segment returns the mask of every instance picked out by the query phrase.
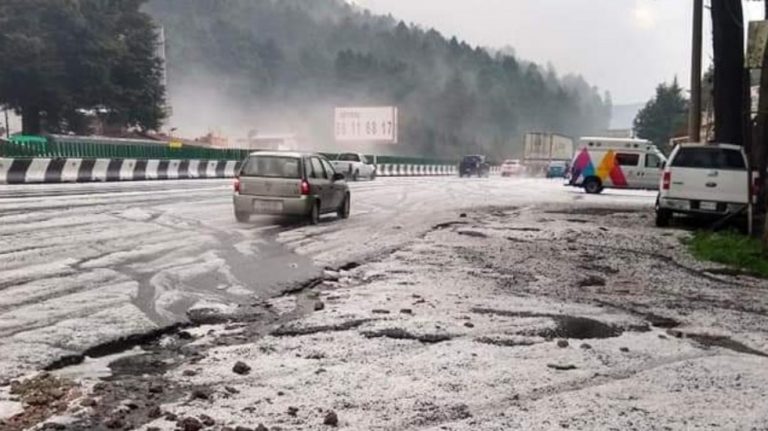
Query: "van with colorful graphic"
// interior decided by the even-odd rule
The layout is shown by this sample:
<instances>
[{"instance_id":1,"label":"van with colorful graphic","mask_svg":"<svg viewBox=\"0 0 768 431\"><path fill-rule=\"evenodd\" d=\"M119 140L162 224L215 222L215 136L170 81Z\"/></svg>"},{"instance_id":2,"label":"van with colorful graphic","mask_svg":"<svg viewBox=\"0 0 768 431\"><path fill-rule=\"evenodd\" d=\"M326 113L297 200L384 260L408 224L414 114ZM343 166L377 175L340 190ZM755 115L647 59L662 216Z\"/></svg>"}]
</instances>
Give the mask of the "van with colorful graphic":
<instances>
[{"instance_id":1,"label":"van with colorful graphic","mask_svg":"<svg viewBox=\"0 0 768 431\"><path fill-rule=\"evenodd\" d=\"M569 185L583 187L586 192L593 194L600 193L606 188L637 189L658 190L661 176L661 170L666 160L665 156L650 141L637 139L585 137L580 139L578 148L572 162Z\"/></svg>"}]
</instances>

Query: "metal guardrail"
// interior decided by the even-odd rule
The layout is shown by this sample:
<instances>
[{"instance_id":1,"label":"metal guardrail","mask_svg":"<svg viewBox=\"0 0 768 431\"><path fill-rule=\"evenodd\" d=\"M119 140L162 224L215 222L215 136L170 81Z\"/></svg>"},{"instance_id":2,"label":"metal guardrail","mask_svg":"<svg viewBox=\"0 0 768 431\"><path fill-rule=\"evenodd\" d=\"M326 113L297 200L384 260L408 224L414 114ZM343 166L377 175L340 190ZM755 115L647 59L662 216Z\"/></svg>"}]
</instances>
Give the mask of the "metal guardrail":
<instances>
[{"instance_id":1,"label":"metal guardrail","mask_svg":"<svg viewBox=\"0 0 768 431\"><path fill-rule=\"evenodd\" d=\"M17 135L11 137L8 141L0 140L0 157L11 158L68 158L91 159L142 159L173 160L244 160L252 150L238 149L219 149L186 145L175 147L166 142L147 140L107 138L76 136L52 135L41 136ZM456 160L417 157L381 156L365 155L371 161L375 160L377 164L435 166L456 165ZM334 160L339 153L323 153L329 160Z\"/></svg>"},{"instance_id":2,"label":"metal guardrail","mask_svg":"<svg viewBox=\"0 0 768 431\"><path fill-rule=\"evenodd\" d=\"M167 142L146 140L98 138L74 136L30 136L19 135L11 137L8 141L0 141L0 157L17 158L71 158L94 159L147 159L170 160L174 159L189 160L243 160L250 151L235 149L217 149L185 145L177 147L172 146Z\"/></svg>"}]
</instances>

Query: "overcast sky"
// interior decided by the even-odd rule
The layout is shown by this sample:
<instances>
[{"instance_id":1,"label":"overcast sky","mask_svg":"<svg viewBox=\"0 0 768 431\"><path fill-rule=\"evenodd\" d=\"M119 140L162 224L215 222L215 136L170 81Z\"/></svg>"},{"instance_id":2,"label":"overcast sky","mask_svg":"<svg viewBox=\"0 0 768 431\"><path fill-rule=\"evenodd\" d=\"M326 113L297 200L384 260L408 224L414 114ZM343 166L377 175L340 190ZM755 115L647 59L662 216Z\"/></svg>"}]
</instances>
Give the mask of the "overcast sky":
<instances>
[{"instance_id":1,"label":"overcast sky","mask_svg":"<svg viewBox=\"0 0 768 431\"><path fill-rule=\"evenodd\" d=\"M612 93L615 104L643 102L651 97L657 84L678 77L684 86L688 87L689 76L692 0L354 0L358 4L380 14L391 14L396 18L425 27L433 27L448 37L454 35L472 44L495 48L512 46L519 57L545 64L550 61L560 73L580 73L591 83ZM762 19L762 2L753 2L745 8L745 19ZM705 58L711 58L711 41L708 11L705 11Z\"/></svg>"}]
</instances>

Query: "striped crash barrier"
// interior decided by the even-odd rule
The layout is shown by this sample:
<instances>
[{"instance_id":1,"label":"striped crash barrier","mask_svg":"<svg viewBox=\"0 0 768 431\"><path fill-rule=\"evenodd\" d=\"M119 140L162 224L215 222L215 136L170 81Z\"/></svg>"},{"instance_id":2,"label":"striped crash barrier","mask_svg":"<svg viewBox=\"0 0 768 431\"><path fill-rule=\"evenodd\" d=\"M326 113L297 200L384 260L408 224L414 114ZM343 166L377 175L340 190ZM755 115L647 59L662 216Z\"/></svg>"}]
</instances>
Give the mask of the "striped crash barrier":
<instances>
[{"instance_id":1,"label":"striped crash barrier","mask_svg":"<svg viewBox=\"0 0 768 431\"><path fill-rule=\"evenodd\" d=\"M458 173L456 166L442 165L424 165L402 164L378 164L376 168L377 170L377 176L387 177L392 176L436 176L457 175Z\"/></svg>"},{"instance_id":2,"label":"striped crash barrier","mask_svg":"<svg viewBox=\"0 0 768 431\"><path fill-rule=\"evenodd\" d=\"M0 184L47 183L127 181L209 178L222 178L233 177L240 164L238 161L214 160L162 160L128 159L30 158L0 158Z\"/></svg>"},{"instance_id":3,"label":"striped crash barrier","mask_svg":"<svg viewBox=\"0 0 768 431\"><path fill-rule=\"evenodd\" d=\"M0 158L0 184L49 183L84 182L139 181L147 180L225 178L234 177L241 163L237 161L215 160L101 159L59 158ZM456 166L446 165L381 164L377 166L377 175L383 177L406 176L446 176L458 174Z\"/></svg>"}]
</instances>

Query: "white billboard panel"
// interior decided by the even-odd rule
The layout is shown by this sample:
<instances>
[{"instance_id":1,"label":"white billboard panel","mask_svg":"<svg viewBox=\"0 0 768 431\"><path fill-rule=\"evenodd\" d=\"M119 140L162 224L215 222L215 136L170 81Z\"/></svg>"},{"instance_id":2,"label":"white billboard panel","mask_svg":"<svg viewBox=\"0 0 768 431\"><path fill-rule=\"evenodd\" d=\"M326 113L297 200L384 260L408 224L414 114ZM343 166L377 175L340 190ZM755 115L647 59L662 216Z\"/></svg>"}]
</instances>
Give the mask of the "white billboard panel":
<instances>
[{"instance_id":1,"label":"white billboard panel","mask_svg":"<svg viewBox=\"0 0 768 431\"><path fill-rule=\"evenodd\" d=\"M337 142L366 142L389 143L397 143L398 137L398 111L396 107L336 107L335 112L335 138Z\"/></svg>"}]
</instances>

